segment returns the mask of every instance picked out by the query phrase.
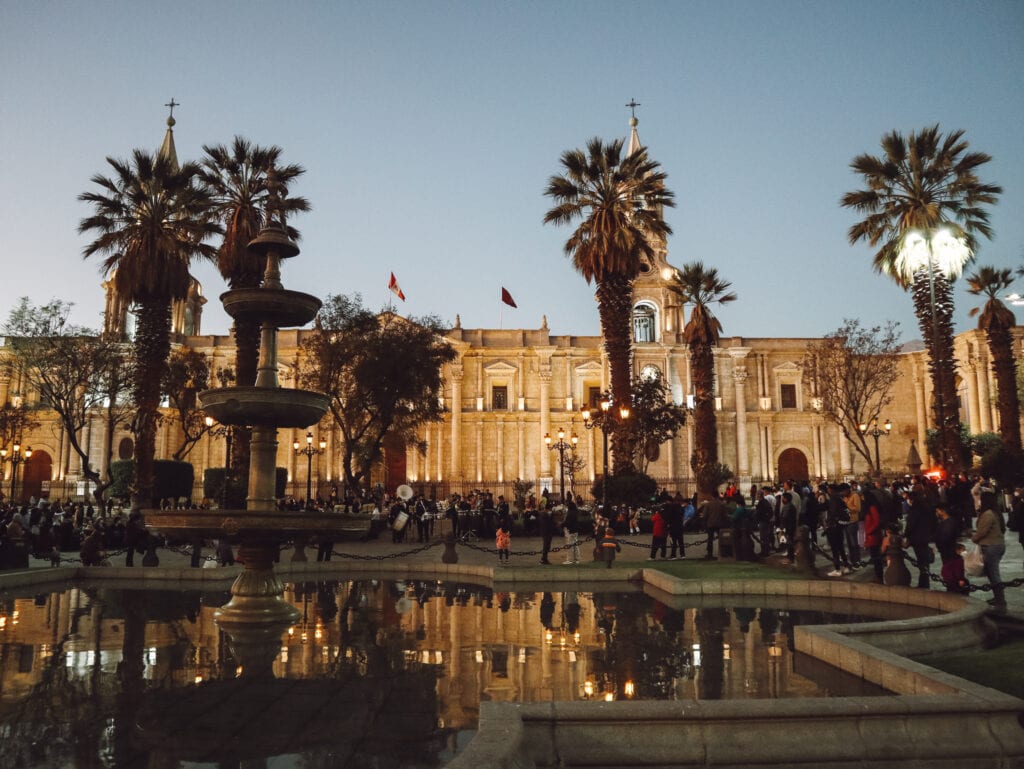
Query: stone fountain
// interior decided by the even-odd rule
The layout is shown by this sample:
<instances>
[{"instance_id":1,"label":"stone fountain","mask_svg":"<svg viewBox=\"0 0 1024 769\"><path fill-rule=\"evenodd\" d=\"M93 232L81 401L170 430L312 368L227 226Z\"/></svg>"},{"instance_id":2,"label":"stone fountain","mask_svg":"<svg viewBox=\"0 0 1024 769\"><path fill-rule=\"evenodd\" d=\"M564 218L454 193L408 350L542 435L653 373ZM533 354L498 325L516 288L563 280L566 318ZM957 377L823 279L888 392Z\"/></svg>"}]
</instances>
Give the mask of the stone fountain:
<instances>
[{"instance_id":1,"label":"stone fountain","mask_svg":"<svg viewBox=\"0 0 1024 769\"><path fill-rule=\"evenodd\" d=\"M280 275L280 260L296 256L300 251L287 233L282 215L268 217L268 224L247 248L267 260L261 288L229 290L221 295L222 304L231 318L261 323L261 340L256 385L215 388L198 393L202 409L225 426L252 426L249 483L245 510L175 510L147 512L147 527L173 538L225 539L239 546L239 557L245 567L231 588L232 599L216 613L217 624L228 634L246 675L266 675L279 648L281 633L298 619L298 611L283 599L283 585L272 568L282 543L291 540L303 541L318 534L331 535L343 529L343 519L338 515L313 511L278 511L275 496L275 478L279 428L306 428L318 422L328 410L329 395L280 386L277 363L277 330L310 323L322 304L316 296L284 289ZM270 206L276 209L276 194Z\"/></svg>"}]
</instances>

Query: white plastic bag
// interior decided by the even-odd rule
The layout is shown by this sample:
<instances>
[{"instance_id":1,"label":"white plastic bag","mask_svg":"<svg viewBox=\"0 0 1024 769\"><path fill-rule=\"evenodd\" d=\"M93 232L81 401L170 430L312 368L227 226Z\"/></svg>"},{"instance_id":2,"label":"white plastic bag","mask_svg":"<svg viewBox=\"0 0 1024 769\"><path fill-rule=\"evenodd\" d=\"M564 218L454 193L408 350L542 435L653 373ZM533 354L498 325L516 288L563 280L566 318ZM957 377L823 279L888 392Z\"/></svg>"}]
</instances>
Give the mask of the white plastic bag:
<instances>
[{"instance_id":1,"label":"white plastic bag","mask_svg":"<svg viewBox=\"0 0 1024 769\"><path fill-rule=\"evenodd\" d=\"M981 545L976 545L966 553L964 557L965 572L970 576L978 577L984 575L984 562Z\"/></svg>"}]
</instances>

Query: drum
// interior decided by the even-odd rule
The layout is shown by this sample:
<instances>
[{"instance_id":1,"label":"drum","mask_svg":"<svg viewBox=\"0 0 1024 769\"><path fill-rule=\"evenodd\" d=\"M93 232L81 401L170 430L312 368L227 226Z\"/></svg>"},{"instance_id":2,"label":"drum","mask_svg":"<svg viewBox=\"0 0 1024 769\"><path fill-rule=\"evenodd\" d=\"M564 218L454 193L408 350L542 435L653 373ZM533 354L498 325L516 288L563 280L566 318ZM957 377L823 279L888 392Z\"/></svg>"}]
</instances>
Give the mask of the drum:
<instances>
[{"instance_id":1,"label":"drum","mask_svg":"<svg viewBox=\"0 0 1024 769\"><path fill-rule=\"evenodd\" d=\"M408 512L400 512L396 517L393 527L394 531L399 531L403 529L408 521L409 517Z\"/></svg>"}]
</instances>

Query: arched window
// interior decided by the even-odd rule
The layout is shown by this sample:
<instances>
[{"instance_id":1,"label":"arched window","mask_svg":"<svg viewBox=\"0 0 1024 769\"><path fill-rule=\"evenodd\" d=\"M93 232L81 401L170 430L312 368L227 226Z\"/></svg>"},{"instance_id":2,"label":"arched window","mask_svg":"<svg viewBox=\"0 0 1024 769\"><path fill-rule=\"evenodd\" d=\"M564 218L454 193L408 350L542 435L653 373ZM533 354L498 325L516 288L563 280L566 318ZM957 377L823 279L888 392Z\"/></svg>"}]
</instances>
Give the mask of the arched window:
<instances>
[{"instance_id":1,"label":"arched window","mask_svg":"<svg viewBox=\"0 0 1024 769\"><path fill-rule=\"evenodd\" d=\"M651 303L644 302L636 305L633 311L633 325L634 341L637 343L652 343L657 341L656 337L657 333L657 312L655 307Z\"/></svg>"}]
</instances>

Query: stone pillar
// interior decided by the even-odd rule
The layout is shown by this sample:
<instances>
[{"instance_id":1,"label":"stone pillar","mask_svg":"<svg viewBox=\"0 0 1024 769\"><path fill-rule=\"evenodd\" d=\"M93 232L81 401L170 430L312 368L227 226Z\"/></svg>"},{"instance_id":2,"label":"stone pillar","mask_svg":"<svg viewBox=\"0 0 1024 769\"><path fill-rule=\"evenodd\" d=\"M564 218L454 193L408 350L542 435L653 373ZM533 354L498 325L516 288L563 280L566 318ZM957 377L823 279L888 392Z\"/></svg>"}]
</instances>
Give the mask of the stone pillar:
<instances>
[{"instance_id":1,"label":"stone pillar","mask_svg":"<svg viewBox=\"0 0 1024 769\"><path fill-rule=\"evenodd\" d=\"M978 399L978 412L980 432L991 432L993 428L989 378L990 367L984 357L979 355L975 367L976 387Z\"/></svg>"},{"instance_id":2,"label":"stone pillar","mask_svg":"<svg viewBox=\"0 0 1024 769\"><path fill-rule=\"evenodd\" d=\"M774 446L772 430L772 426L770 422L766 427L766 445L768 461L768 477L775 479L776 468L774 464Z\"/></svg>"},{"instance_id":3,"label":"stone pillar","mask_svg":"<svg viewBox=\"0 0 1024 769\"><path fill-rule=\"evenodd\" d=\"M5 370L0 370L0 407L7 405L9 397L9 393L11 378L9 373Z\"/></svg>"},{"instance_id":4,"label":"stone pillar","mask_svg":"<svg viewBox=\"0 0 1024 769\"><path fill-rule=\"evenodd\" d=\"M551 463L550 452L546 450L543 441L543 436L550 433L550 387L552 375L550 364L550 359L540 363L539 379L540 383L540 449L541 459L540 463L541 475L548 477L551 473Z\"/></svg>"},{"instance_id":5,"label":"stone pillar","mask_svg":"<svg viewBox=\"0 0 1024 769\"><path fill-rule=\"evenodd\" d=\"M484 447L483 424L482 420L476 422L475 439L475 475L477 483L482 482L483 478L484 454Z\"/></svg>"},{"instance_id":6,"label":"stone pillar","mask_svg":"<svg viewBox=\"0 0 1024 769\"><path fill-rule=\"evenodd\" d=\"M451 441L450 478L460 478L462 474L462 467L461 463L462 451L462 389L464 373L463 367L460 363L451 365L452 392L451 413Z\"/></svg>"},{"instance_id":7,"label":"stone pillar","mask_svg":"<svg viewBox=\"0 0 1024 769\"><path fill-rule=\"evenodd\" d=\"M745 384L749 376L746 366L741 363L746 357L749 352L749 348L734 348L729 351L734 360L734 367L733 372L736 406L736 439L737 473L739 477L744 478L750 476L749 455L747 443Z\"/></svg>"},{"instance_id":8,"label":"stone pillar","mask_svg":"<svg viewBox=\"0 0 1024 769\"><path fill-rule=\"evenodd\" d=\"M837 427L836 431L839 444L840 468L840 475L852 475L853 469L852 464L852 460L849 443L842 431Z\"/></svg>"},{"instance_id":9,"label":"stone pillar","mask_svg":"<svg viewBox=\"0 0 1024 769\"><path fill-rule=\"evenodd\" d=\"M971 433L981 432L981 412L979 404L978 381L977 373L980 366L978 358L970 354L966 367L964 379L967 386L968 420Z\"/></svg>"},{"instance_id":10,"label":"stone pillar","mask_svg":"<svg viewBox=\"0 0 1024 769\"><path fill-rule=\"evenodd\" d=\"M504 446L504 424L503 417L499 417L498 421L495 424L497 434L496 437L496 450L497 454L496 458L497 470L496 480L500 483L504 482L504 459L505 455Z\"/></svg>"},{"instance_id":11,"label":"stone pillar","mask_svg":"<svg viewBox=\"0 0 1024 769\"><path fill-rule=\"evenodd\" d=\"M516 445L517 457L517 477L524 480L528 474L526 468L526 455L525 451L526 443L524 432L525 428L525 424L521 416L515 420L517 447Z\"/></svg>"}]
</instances>

